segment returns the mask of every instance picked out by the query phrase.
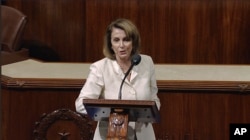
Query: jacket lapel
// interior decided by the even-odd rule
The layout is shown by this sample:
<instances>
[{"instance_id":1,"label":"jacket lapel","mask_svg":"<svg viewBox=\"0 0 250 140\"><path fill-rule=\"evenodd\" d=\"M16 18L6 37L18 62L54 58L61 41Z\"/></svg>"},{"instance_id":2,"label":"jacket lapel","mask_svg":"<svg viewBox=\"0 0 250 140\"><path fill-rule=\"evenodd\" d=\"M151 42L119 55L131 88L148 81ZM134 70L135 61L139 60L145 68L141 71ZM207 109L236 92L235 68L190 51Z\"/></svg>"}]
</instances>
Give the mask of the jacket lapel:
<instances>
[{"instance_id":1,"label":"jacket lapel","mask_svg":"<svg viewBox=\"0 0 250 140\"><path fill-rule=\"evenodd\" d=\"M131 75L130 82L131 82L135 79L138 74L138 66L134 66L132 70L131 71Z\"/></svg>"},{"instance_id":2,"label":"jacket lapel","mask_svg":"<svg viewBox=\"0 0 250 140\"><path fill-rule=\"evenodd\" d=\"M121 81L124 77L125 76L119 66L117 62L116 61L112 61L112 66L113 64L114 71L121 79ZM128 79L125 79L125 81L128 85L129 84L135 79L138 74L138 69L139 71L138 66L134 66L131 71L131 75L130 80L129 82Z\"/></svg>"}]
</instances>

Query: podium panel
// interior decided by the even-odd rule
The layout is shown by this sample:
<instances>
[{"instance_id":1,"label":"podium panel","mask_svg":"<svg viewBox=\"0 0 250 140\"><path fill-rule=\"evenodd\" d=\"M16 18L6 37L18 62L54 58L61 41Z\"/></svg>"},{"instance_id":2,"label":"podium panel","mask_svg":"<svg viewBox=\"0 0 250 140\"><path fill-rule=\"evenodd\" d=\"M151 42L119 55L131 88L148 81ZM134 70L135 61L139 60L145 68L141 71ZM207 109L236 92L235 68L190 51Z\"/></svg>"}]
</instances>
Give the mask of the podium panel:
<instances>
[{"instance_id":1,"label":"podium panel","mask_svg":"<svg viewBox=\"0 0 250 140\"><path fill-rule=\"evenodd\" d=\"M148 122L155 123L160 121L160 116L155 102L153 101L139 100L113 100L95 99L84 99L83 102L88 114L93 120L98 121L102 120L103 121L108 121L110 114L110 113L115 112L120 109L122 110L129 115L129 121L140 122Z\"/></svg>"}]
</instances>

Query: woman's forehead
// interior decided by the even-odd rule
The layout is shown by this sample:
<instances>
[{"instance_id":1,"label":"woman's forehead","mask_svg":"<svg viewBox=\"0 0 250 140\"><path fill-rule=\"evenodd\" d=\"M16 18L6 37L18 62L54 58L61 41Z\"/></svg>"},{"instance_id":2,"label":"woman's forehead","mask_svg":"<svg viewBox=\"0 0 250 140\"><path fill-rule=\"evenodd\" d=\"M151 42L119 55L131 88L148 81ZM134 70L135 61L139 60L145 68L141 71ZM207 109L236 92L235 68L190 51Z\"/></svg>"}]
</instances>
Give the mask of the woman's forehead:
<instances>
[{"instance_id":1,"label":"woman's forehead","mask_svg":"<svg viewBox=\"0 0 250 140\"><path fill-rule=\"evenodd\" d=\"M124 30L117 28L113 28L111 33L111 37L119 36L120 37L126 37L127 36Z\"/></svg>"}]
</instances>

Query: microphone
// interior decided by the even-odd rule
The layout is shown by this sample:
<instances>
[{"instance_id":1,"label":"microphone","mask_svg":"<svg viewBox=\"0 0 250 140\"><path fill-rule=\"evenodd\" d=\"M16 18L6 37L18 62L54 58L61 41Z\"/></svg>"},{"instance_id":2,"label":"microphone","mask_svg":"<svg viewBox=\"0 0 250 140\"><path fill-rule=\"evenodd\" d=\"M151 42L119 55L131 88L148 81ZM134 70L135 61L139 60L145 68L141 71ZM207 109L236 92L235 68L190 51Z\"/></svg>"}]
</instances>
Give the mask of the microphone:
<instances>
[{"instance_id":1,"label":"microphone","mask_svg":"<svg viewBox=\"0 0 250 140\"><path fill-rule=\"evenodd\" d=\"M134 56L133 54L131 61L131 65L127 72L126 72L121 84L120 87L118 98L120 101L122 98L122 87L126 78L129 74L133 67L134 66L139 64L141 60L141 56L139 54L135 54Z\"/></svg>"}]
</instances>

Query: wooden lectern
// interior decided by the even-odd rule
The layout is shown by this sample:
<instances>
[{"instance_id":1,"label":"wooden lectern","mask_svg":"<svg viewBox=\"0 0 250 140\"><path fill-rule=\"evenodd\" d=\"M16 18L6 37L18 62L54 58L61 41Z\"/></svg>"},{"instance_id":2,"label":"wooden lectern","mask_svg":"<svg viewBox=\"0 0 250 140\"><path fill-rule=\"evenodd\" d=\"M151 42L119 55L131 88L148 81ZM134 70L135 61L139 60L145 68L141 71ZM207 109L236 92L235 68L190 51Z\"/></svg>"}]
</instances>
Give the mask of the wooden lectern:
<instances>
[{"instance_id":1,"label":"wooden lectern","mask_svg":"<svg viewBox=\"0 0 250 140\"><path fill-rule=\"evenodd\" d=\"M138 100L123 100L91 99L84 99L83 102L84 105L88 114L93 120L98 121L109 121L107 140L126 140L127 138L127 130L129 121L140 122L148 122L152 123L159 122L160 118L159 112L155 102L154 101Z\"/></svg>"}]
</instances>

